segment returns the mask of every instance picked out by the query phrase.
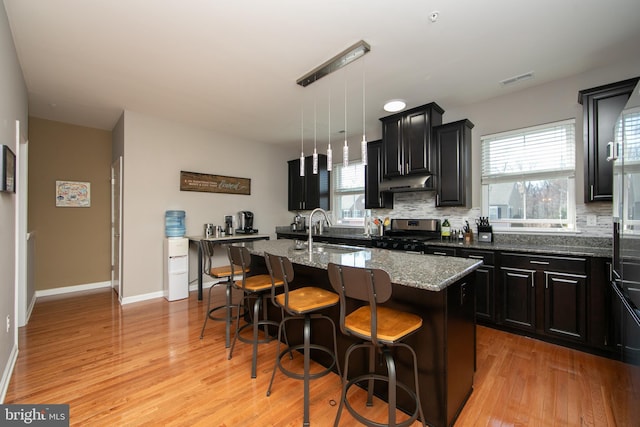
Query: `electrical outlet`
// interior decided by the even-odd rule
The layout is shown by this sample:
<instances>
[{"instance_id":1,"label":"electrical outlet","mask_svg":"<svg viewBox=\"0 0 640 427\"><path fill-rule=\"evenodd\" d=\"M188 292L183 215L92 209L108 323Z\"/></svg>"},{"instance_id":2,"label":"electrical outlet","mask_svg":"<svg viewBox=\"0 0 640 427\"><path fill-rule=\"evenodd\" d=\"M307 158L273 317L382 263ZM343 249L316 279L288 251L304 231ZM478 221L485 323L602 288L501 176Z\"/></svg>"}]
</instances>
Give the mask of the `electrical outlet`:
<instances>
[{"instance_id":1,"label":"electrical outlet","mask_svg":"<svg viewBox=\"0 0 640 427\"><path fill-rule=\"evenodd\" d=\"M6 320L6 332L8 333L10 331L11 323L10 319L10 315L7 315Z\"/></svg>"},{"instance_id":2,"label":"electrical outlet","mask_svg":"<svg viewBox=\"0 0 640 427\"><path fill-rule=\"evenodd\" d=\"M596 226L597 224L597 219L596 215L587 215L587 226Z\"/></svg>"}]
</instances>

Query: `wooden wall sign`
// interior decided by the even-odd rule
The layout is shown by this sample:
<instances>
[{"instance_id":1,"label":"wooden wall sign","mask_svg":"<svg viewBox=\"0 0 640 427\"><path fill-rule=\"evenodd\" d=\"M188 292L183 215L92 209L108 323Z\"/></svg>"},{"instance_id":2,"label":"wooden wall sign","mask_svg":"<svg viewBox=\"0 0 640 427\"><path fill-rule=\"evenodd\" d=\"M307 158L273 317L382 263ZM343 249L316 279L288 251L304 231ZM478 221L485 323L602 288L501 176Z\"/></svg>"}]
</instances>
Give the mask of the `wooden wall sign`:
<instances>
[{"instance_id":1,"label":"wooden wall sign","mask_svg":"<svg viewBox=\"0 0 640 427\"><path fill-rule=\"evenodd\" d=\"M180 191L195 191L200 192L223 193L247 195L251 195L251 179L207 174L192 172L180 171Z\"/></svg>"}]
</instances>

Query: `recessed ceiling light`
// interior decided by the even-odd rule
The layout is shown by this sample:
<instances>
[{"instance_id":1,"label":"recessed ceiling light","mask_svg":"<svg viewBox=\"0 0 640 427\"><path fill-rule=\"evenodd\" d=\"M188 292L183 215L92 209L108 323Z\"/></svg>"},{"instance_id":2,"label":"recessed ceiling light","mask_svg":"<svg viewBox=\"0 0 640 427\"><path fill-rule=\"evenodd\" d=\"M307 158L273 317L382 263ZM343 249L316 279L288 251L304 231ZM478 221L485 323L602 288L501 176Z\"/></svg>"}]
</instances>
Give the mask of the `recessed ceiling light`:
<instances>
[{"instance_id":1,"label":"recessed ceiling light","mask_svg":"<svg viewBox=\"0 0 640 427\"><path fill-rule=\"evenodd\" d=\"M397 112L402 110L406 107L406 103L402 100L401 100L395 99L397 100L391 100L385 103L383 107L385 111L392 112Z\"/></svg>"}]
</instances>

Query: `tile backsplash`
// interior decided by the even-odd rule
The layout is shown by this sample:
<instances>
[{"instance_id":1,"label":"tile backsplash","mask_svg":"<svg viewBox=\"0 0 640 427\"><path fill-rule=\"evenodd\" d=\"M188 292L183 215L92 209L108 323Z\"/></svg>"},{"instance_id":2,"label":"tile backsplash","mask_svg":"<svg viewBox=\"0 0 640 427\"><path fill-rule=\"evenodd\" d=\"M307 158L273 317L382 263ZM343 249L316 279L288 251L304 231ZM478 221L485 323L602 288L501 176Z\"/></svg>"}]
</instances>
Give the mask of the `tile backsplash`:
<instances>
[{"instance_id":1,"label":"tile backsplash","mask_svg":"<svg viewBox=\"0 0 640 427\"><path fill-rule=\"evenodd\" d=\"M435 208L435 192L429 191L419 192L398 193L394 194L394 209L378 209L372 210L372 216L377 217L404 218L434 218L441 219L448 218L452 228L457 229L462 228L466 218L475 230L475 219L481 216L481 207L463 208L456 207L440 208ZM596 202L587 204L583 203L576 205L576 222L579 237L596 237L606 239L612 237L612 206L610 202ZM592 222L595 218L595 225L587 225Z\"/></svg>"}]
</instances>

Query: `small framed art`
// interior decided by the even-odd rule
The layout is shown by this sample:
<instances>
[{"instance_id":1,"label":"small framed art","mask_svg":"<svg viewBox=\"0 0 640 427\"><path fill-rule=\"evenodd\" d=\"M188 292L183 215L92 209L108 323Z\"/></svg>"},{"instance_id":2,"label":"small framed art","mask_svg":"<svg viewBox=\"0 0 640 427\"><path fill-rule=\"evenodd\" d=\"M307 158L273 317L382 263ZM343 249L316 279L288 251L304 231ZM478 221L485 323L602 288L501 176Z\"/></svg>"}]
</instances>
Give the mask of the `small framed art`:
<instances>
[{"instance_id":1,"label":"small framed art","mask_svg":"<svg viewBox=\"0 0 640 427\"><path fill-rule=\"evenodd\" d=\"M0 191L11 192L15 193L16 189L15 179L16 175L16 157L12 150L7 145L0 145L0 164L1 168L0 187Z\"/></svg>"}]
</instances>

